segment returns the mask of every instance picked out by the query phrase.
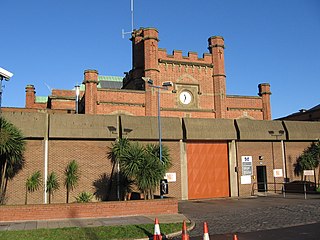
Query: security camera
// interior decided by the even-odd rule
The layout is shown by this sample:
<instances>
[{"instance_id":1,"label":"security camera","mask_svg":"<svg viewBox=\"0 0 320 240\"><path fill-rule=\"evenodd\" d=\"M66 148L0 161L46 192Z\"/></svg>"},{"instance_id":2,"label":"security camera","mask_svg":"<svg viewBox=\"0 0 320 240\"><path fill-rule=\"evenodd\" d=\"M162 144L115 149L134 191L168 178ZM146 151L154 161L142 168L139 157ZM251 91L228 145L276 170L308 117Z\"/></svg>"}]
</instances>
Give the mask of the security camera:
<instances>
[{"instance_id":1,"label":"security camera","mask_svg":"<svg viewBox=\"0 0 320 240\"><path fill-rule=\"evenodd\" d=\"M9 80L13 75L14 74L0 67L0 78L2 79L4 78L5 80Z\"/></svg>"},{"instance_id":2,"label":"security camera","mask_svg":"<svg viewBox=\"0 0 320 240\"><path fill-rule=\"evenodd\" d=\"M173 83L170 81L165 81L167 82L163 82L162 85L162 86L167 87L173 86Z\"/></svg>"}]
</instances>

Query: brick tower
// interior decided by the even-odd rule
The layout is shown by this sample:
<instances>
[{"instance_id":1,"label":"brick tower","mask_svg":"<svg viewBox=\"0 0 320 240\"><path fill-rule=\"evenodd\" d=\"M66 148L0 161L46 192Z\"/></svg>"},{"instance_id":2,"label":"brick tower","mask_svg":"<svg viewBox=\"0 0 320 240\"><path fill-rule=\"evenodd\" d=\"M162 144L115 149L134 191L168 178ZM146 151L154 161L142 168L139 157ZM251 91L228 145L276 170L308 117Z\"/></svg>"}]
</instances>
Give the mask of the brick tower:
<instances>
[{"instance_id":1,"label":"brick tower","mask_svg":"<svg viewBox=\"0 0 320 240\"><path fill-rule=\"evenodd\" d=\"M137 85L144 84L146 93L145 96L145 114L148 116L157 116L157 94L156 89L152 88L146 83L141 83L141 78L144 77L149 78L153 80L154 85L161 85L159 77L158 60L158 42L159 42L157 29L153 28L145 28L134 31L131 38L133 46L133 68L132 77L134 80L135 88Z\"/></svg>"}]
</instances>

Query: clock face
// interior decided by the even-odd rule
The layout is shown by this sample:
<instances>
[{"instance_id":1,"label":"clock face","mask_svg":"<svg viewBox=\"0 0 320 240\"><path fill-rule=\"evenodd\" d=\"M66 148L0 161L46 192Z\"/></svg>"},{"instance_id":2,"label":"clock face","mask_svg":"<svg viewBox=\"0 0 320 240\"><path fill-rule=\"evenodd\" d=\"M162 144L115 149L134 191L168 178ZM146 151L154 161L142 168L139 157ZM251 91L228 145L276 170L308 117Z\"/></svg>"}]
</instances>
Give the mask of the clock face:
<instances>
[{"instance_id":1,"label":"clock face","mask_svg":"<svg viewBox=\"0 0 320 240\"><path fill-rule=\"evenodd\" d=\"M188 91L183 91L180 93L180 97L179 98L181 103L186 105L190 103L192 100L192 94Z\"/></svg>"}]
</instances>

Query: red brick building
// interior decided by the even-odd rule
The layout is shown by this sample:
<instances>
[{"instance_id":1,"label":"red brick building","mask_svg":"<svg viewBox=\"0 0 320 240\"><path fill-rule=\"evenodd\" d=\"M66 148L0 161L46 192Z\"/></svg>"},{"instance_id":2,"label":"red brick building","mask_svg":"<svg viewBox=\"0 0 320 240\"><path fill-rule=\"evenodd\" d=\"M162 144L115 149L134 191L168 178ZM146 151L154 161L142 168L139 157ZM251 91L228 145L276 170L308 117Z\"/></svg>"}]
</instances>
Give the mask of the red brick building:
<instances>
[{"instance_id":1,"label":"red brick building","mask_svg":"<svg viewBox=\"0 0 320 240\"><path fill-rule=\"evenodd\" d=\"M161 90L161 115L169 117L214 118L248 118L262 120L271 120L270 95L270 85L266 83L259 84L259 96L235 96L226 94L226 76L224 64L224 39L219 36L209 37L208 42L209 53L204 53L202 58L198 58L198 54L190 51L187 56L183 56L181 51L174 50L172 55L168 54L165 49L158 48L159 37L157 29L151 28L143 28L134 31L132 35L133 57L133 67L124 78L100 76L96 70L85 70L80 94L79 111L85 114L123 114L139 116L157 116L157 90L144 82L143 77L152 79L155 85L160 86L169 80L173 85L166 90ZM26 109L44 109L56 111L75 112L75 90L53 90L51 96L45 97L36 97L34 85L27 85L26 90Z\"/></svg>"}]
</instances>

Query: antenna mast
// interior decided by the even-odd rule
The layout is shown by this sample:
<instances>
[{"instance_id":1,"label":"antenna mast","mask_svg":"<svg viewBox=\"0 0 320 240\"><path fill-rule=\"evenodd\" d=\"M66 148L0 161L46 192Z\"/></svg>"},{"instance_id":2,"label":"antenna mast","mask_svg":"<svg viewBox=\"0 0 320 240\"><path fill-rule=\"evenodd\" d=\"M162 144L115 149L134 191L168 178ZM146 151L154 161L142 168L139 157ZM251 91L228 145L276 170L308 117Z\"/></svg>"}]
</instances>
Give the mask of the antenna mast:
<instances>
[{"instance_id":1,"label":"antenna mast","mask_svg":"<svg viewBox=\"0 0 320 240\"><path fill-rule=\"evenodd\" d=\"M133 3L134 5L134 0L131 0L131 16L132 20L131 18L132 22L132 26L131 30L133 30L130 32L133 32L134 28L134 7Z\"/></svg>"},{"instance_id":2,"label":"antenna mast","mask_svg":"<svg viewBox=\"0 0 320 240\"><path fill-rule=\"evenodd\" d=\"M122 31L122 37L123 39L126 34L130 34L133 33L134 27L134 0L131 0L131 32L125 32L123 28Z\"/></svg>"}]
</instances>

